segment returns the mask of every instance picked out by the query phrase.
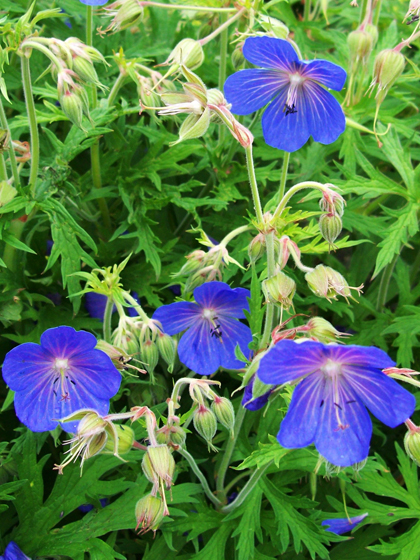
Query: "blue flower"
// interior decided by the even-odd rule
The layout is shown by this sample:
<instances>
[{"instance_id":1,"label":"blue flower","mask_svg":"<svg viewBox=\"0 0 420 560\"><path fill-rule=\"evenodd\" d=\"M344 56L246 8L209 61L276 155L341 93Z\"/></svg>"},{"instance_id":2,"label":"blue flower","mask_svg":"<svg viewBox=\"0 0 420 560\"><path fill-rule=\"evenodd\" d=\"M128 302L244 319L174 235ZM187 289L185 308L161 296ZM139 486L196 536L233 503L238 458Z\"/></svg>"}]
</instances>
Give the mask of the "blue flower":
<instances>
[{"instance_id":1,"label":"blue flower","mask_svg":"<svg viewBox=\"0 0 420 560\"><path fill-rule=\"evenodd\" d=\"M350 518L343 518L327 519L322 522L321 525L327 527L326 531L334 533L338 535L351 531L355 527L369 515L366 513L361 515Z\"/></svg>"},{"instance_id":2,"label":"blue flower","mask_svg":"<svg viewBox=\"0 0 420 560\"><path fill-rule=\"evenodd\" d=\"M302 448L314 443L319 453L334 465L345 467L364 460L368 456L372 429L371 419L366 408L387 426L394 428L404 422L415 411L415 397L380 370L396 365L385 352L375 347L328 345L313 341L295 342L291 340L281 340L261 360L257 376L266 384L282 384L300 381L294 391L289 409L281 425L277 438L284 448Z\"/></svg>"},{"instance_id":3,"label":"blue flower","mask_svg":"<svg viewBox=\"0 0 420 560\"><path fill-rule=\"evenodd\" d=\"M88 313L91 317L103 321L107 300L107 296L94 292L87 292L85 296L85 307ZM137 313L133 307L129 307L124 309L126 309L129 316L133 317L137 316ZM132 295L140 305L140 301L137 292L132 292L131 296ZM115 306L113 308L113 314L116 310Z\"/></svg>"},{"instance_id":4,"label":"blue flower","mask_svg":"<svg viewBox=\"0 0 420 560\"><path fill-rule=\"evenodd\" d=\"M253 399L253 390L255 374L251 379L246 387L245 387L243 399L241 404L245 408L252 411L255 411L260 409L266 405L271 394L273 389L270 388L267 392L260 396Z\"/></svg>"},{"instance_id":5,"label":"blue flower","mask_svg":"<svg viewBox=\"0 0 420 560\"><path fill-rule=\"evenodd\" d=\"M107 414L109 409L109 401L118 391L122 377L107 354L95 348L97 341L93 335L84 331L77 332L72 327L62 326L46 330L41 337L41 344L25 343L18 346L6 354L2 372L4 381L16 393L14 399L16 413L20 421L34 432L53 430L58 424L58 419L66 417L78 410L85 408L94 409L102 416ZM76 431L78 422L63 425L67 431Z\"/></svg>"},{"instance_id":6,"label":"blue flower","mask_svg":"<svg viewBox=\"0 0 420 560\"><path fill-rule=\"evenodd\" d=\"M4 556L0 556L0 560L30 560L30 558L22 552L18 545L15 542L11 541L7 546L4 552Z\"/></svg>"},{"instance_id":7,"label":"blue flower","mask_svg":"<svg viewBox=\"0 0 420 560\"><path fill-rule=\"evenodd\" d=\"M108 1L109 0L78 0L83 4L89 6L101 6L105 5Z\"/></svg>"},{"instance_id":8,"label":"blue flower","mask_svg":"<svg viewBox=\"0 0 420 560\"><path fill-rule=\"evenodd\" d=\"M311 135L315 141L325 144L333 143L345 130L345 116L339 103L323 86L339 91L343 88L346 78L346 71L339 66L326 60L303 61L299 59L291 44L285 40L263 36L248 38L243 46L243 55L250 63L264 68L242 70L229 77L225 83L224 90L227 101L232 104L231 111L236 114L245 115L260 109L271 102L262 117L262 127L266 143L275 148L291 152L298 150L307 142Z\"/></svg>"},{"instance_id":9,"label":"blue flower","mask_svg":"<svg viewBox=\"0 0 420 560\"><path fill-rule=\"evenodd\" d=\"M209 375L215 372L220 367L231 369L239 369L244 367L244 363L235 358L235 348L237 343L245 356L249 358L250 352L247 345L253 340L249 327L236 320L245 318L243 310L249 310L247 299L250 295L249 290L239 288L231 289L227 283L213 281L202 285L194 290L194 298L196 302L178 302L160 307L153 315L153 319L159 321L167 334L173 335L186 330L180 340L178 348L179 359L189 368L202 375Z\"/></svg>"}]
</instances>

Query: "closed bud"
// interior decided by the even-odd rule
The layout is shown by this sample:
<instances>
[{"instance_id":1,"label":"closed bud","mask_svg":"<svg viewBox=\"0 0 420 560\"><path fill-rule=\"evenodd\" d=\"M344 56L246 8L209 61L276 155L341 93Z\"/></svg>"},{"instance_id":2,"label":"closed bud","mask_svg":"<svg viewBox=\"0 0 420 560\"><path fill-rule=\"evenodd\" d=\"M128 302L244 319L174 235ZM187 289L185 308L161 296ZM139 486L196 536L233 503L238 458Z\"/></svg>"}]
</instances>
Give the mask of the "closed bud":
<instances>
[{"instance_id":1,"label":"closed bud","mask_svg":"<svg viewBox=\"0 0 420 560\"><path fill-rule=\"evenodd\" d=\"M263 256L266 250L266 242L264 233L260 233L254 237L248 247L248 253L251 263L255 263L261 256Z\"/></svg>"},{"instance_id":2,"label":"closed bud","mask_svg":"<svg viewBox=\"0 0 420 560\"><path fill-rule=\"evenodd\" d=\"M342 231L342 221L339 215L333 214L322 214L319 220L319 227L322 237L327 241L330 246L334 246L334 242Z\"/></svg>"},{"instance_id":3,"label":"closed bud","mask_svg":"<svg viewBox=\"0 0 420 560\"><path fill-rule=\"evenodd\" d=\"M0 181L0 208L5 205L12 200L16 196L17 192L17 190L13 187L6 181Z\"/></svg>"},{"instance_id":4,"label":"closed bud","mask_svg":"<svg viewBox=\"0 0 420 560\"><path fill-rule=\"evenodd\" d=\"M407 455L420 467L420 429L417 427L413 429L410 429L406 434L404 438L404 444Z\"/></svg>"},{"instance_id":5,"label":"closed bud","mask_svg":"<svg viewBox=\"0 0 420 560\"><path fill-rule=\"evenodd\" d=\"M118 455L127 453L131 450L135 437L134 431L128 426L114 425L114 429L116 430L117 434L117 443ZM104 449L104 453L105 452L115 453L116 449L113 430L107 430L108 436Z\"/></svg>"},{"instance_id":6,"label":"closed bud","mask_svg":"<svg viewBox=\"0 0 420 560\"><path fill-rule=\"evenodd\" d=\"M135 514L137 523L136 530L143 534L151 530L152 531L156 532L165 515L165 506L163 501L159 497L149 494L138 501L135 507Z\"/></svg>"},{"instance_id":7,"label":"closed bud","mask_svg":"<svg viewBox=\"0 0 420 560\"><path fill-rule=\"evenodd\" d=\"M175 462L171 453L167 445L159 445L154 447L149 446L143 458L142 467L143 472L148 480L158 487L159 487L162 481L168 490L171 486L175 468Z\"/></svg>"},{"instance_id":8,"label":"closed bud","mask_svg":"<svg viewBox=\"0 0 420 560\"><path fill-rule=\"evenodd\" d=\"M338 193L334 189L334 185L326 184L325 189L321 198L319 202L320 209L324 212L337 215L340 217L342 217L344 213L345 201L343 197Z\"/></svg>"},{"instance_id":9,"label":"closed bud","mask_svg":"<svg viewBox=\"0 0 420 560\"><path fill-rule=\"evenodd\" d=\"M159 353L168 366L168 372L172 373L175 360L176 356L176 348L177 346L175 340L170 336L163 332L159 332L157 339L157 346Z\"/></svg>"},{"instance_id":10,"label":"closed bud","mask_svg":"<svg viewBox=\"0 0 420 560\"><path fill-rule=\"evenodd\" d=\"M181 427L177 425L173 425L169 426L164 426L159 430L158 430L156 435L158 443L162 444L171 445L176 448L182 446L185 442L186 438L186 434L185 430Z\"/></svg>"},{"instance_id":11,"label":"closed bud","mask_svg":"<svg viewBox=\"0 0 420 560\"><path fill-rule=\"evenodd\" d=\"M378 54L375 59L373 75L373 80L370 87L373 89L377 84L378 88L376 96L378 103L382 102L391 86L402 73L405 66L405 60L404 56L400 51L392 49L385 49Z\"/></svg>"},{"instance_id":12,"label":"closed bud","mask_svg":"<svg viewBox=\"0 0 420 560\"><path fill-rule=\"evenodd\" d=\"M281 271L279 272L267 280L263 281L262 286L263 291L268 302L278 305L287 310L292 304L292 299L296 290L296 284L293 279L289 277Z\"/></svg>"},{"instance_id":13,"label":"closed bud","mask_svg":"<svg viewBox=\"0 0 420 560\"><path fill-rule=\"evenodd\" d=\"M73 92L69 91L66 91L63 96L60 97L60 104L62 109L64 113L74 125L83 130L82 122L83 118L83 105L80 97Z\"/></svg>"},{"instance_id":14,"label":"closed bud","mask_svg":"<svg viewBox=\"0 0 420 560\"><path fill-rule=\"evenodd\" d=\"M233 406L231 402L227 398L223 397L216 396L213 401L211 405L211 409L214 413L216 417L218 422L231 432L233 438L233 431L235 420L235 415Z\"/></svg>"},{"instance_id":15,"label":"closed bud","mask_svg":"<svg viewBox=\"0 0 420 560\"><path fill-rule=\"evenodd\" d=\"M204 250L196 250L191 253L185 257L187 259L187 263L183 265L179 273L176 274L176 276L193 274L200 270L204 264L207 254Z\"/></svg>"},{"instance_id":16,"label":"closed bud","mask_svg":"<svg viewBox=\"0 0 420 560\"><path fill-rule=\"evenodd\" d=\"M92 63L88 60L80 56L76 56L73 60L73 69L82 81L90 84L94 84L99 87L103 87L100 83L95 69Z\"/></svg>"},{"instance_id":17,"label":"closed bud","mask_svg":"<svg viewBox=\"0 0 420 560\"><path fill-rule=\"evenodd\" d=\"M331 342L336 342L338 338L347 336L351 336L346 333L342 333L335 328L332 324L325 319L321 317L312 317L307 323L302 331L306 333L309 337L317 339L320 342L327 344Z\"/></svg>"},{"instance_id":18,"label":"closed bud","mask_svg":"<svg viewBox=\"0 0 420 560\"><path fill-rule=\"evenodd\" d=\"M269 16L264 15L260 15L258 19L259 23L263 27L265 31L270 32L276 37L282 39L287 39L289 33L289 29L284 23L277 19Z\"/></svg>"},{"instance_id":19,"label":"closed bud","mask_svg":"<svg viewBox=\"0 0 420 560\"><path fill-rule=\"evenodd\" d=\"M149 339L141 342L140 349L140 356L145 368L150 375L153 376L154 371L158 363L159 357L159 352L158 348L157 343Z\"/></svg>"},{"instance_id":20,"label":"closed bud","mask_svg":"<svg viewBox=\"0 0 420 560\"><path fill-rule=\"evenodd\" d=\"M217 429L217 419L214 413L204 405L199 405L198 409L194 413L193 420L194 426L197 432L207 441L209 449L217 450L212 444L212 441L216 433Z\"/></svg>"},{"instance_id":21,"label":"closed bud","mask_svg":"<svg viewBox=\"0 0 420 560\"><path fill-rule=\"evenodd\" d=\"M379 35L377 26L373 24L369 23L365 25L364 31L371 35L372 39L372 48L374 48L375 47L378 40Z\"/></svg>"},{"instance_id":22,"label":"closed bud","mask_svg":"<svg viewBox=\"0 0 420 560\"><path fill-rule=\"evenodd\" d=\"M180 41L173 50L167 60L165 64L174 64L178 66L182 65L191 70L198 68L204 62L204 52L200 43L193 39L187 38Z\"/></svg>"},{"instance_id":23,"label":"closed bud","mask_svg":"<svg viewBox=\"0 0 420 560\"><path fill-rule=\"evenodd\" d=\"M232 64L235 70L237 70L241 68L245 62L245 59L243 55L243 48L244 42L239 42L233 51L231 57Z\"/></svg>"},{"instance_id":24,"label":"closed bud","mask_svg":"<svg viewBox=\"0 0 420 560\"><path fill-rule=\"evenodd\" d=\"M347 42L349 47L350 55L350 59L352 64L365 63L368 59L373 47L373 39L372 35L365 30L357 29L349 34L347 38Z\"/></svg>"},{"instance_id":25,"label":"closed bud","mask_svg":"<svg viewBox=\"0 0 420 560\"><path fill-rule=\"evenodd\" d=\"M304 275L309 287L314 293L320 297L323 297L329 300L336 299L337 295L341 295L346 299L351 296L351 289L353 289L360 293L363 287L363 285L357 288L351 288L341 274L329 267L323 265L319 265L311 271Z\"/></svg>"}]
</instances>

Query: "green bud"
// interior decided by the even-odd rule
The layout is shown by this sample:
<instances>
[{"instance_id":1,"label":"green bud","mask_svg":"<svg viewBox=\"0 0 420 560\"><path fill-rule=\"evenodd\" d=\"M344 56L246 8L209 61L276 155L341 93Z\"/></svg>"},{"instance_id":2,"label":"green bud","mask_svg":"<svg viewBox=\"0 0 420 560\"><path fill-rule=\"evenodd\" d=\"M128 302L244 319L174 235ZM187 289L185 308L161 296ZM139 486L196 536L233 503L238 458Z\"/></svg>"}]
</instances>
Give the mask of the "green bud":
<instances>
[{"instance_id":1,"label":"green bud","mask_svg":"<svg viewBox=\"0 0 420 560\"><path fill-rule=\"evenodd\" d=\"M170 336L165 333L159 332L157 339L157 344L158 350L161 356L168 366L168 372L172 373L176 357L176 350L177 346L175 340Z\"/></svg>"},{"instance_id":2,"label":"green bud","mask_svg":"<svg viewBox=\"0 0 420 560\"><path fill-rule=\"evenodd\" d=\"M214 400L211 405L211 409L214 413L216 417L218 422L231 432L233 438L233 431L235 420L235 415L233 406L231 402L227 398L223 397L216 396Z\"/></svg>"},{"instance_id":3,"label":"green bud","mask_svg":"<svg viewBox=\"0 0 420 560\"><path fill-rule=\"evenodd\" d=\"M179 426L173 425L169 427L165 425L158 431L156 435L158 443L161 444L171 445L176 448L183 445L186 439L186 433L184 429Z\"/></svg>"},{"instance_id":4,"label":"green bud","mask_svg":"<svg viewBox=\"0 0 420 560\"><path fill-rule=\"evenodd\" d=\"M353 289L360 293L363 285L357 288L350 288L347 282L343 276L332 268L323 265L319 265L311 271L304 275L309 287L314 293L320 297L323 297L329 300L332 299L336 299L337 294L346 298L351 297L351 289Z\"/></svg>"},{"instance_id":5,"label":"green bud","mask_svg":"<svg viewBox=\"0 0 420 560\"><path fill-rule=\"evenodd\" d=\"M321 317L312 317L306 325L305 331L308 336L315 338L319 341L325 344L332 342L334 342L339 338L346 335L346 333L342 333L336 329L330 322Z\"/></svg>"},{"instance_id":6,"label":"green bud","mask_svg":"<svg viewBox=\"0 0 420 560\"><path fill-rule=\"evenodd\" d=\"M289 34L289 30L287 26L281 21L275 18L269 16L263 15L259 15L258 21L265 31L273 33L275 37L282 39L287 39Z\"/></svg>"},{"instance_id":7,"label":"green bud","mask_svg":"<svg viewBox=\"0 0 420 560\"><path fill-rule=\"evenodd\" d=\"M357 64L360 62L365 63L368 59L373 47L373 38L371 34L364 30L358 29L349 34L347 38L347 42L349 47L350 55L350 59L353 64Z\"/></svg>"},{"instance_id":8,"label":"green bud","mask_svg":"<svg viewBox=\"0 0 420 560\"><path fill-rule=\"evenodd\" d=\"M74 125L83 130L82 122L83 118L83 104L79 96L72 92L68 91L64 93L64 95L60 97L60 104L62 109L64 113Z\"/></svg>"},{"instance_id":9,"label":"green bud","mask_svg":"<svg viewBox=\"0 0 420 560\"><path fill-rule=\"evenodd\" d=\"M204 62L204 52L200 43L193 39L187 38L180 41L172 51L166 62L168 64L176 64L177 66L182 65L191 70L198 68Z\"/></svg>"},{"instance_id":10,"label":"green bud","mask_svg":"<svg viewBox=\"0 0 420 560\"><path fill-rule=\"evenodd\" d=\"M378 40L379 35L377 26L372 24L366 24L365 29L364 27L365 32L366 32L371 35L372 39L372 48L374 48L375 47Z\"/></svg>"},{"instance_id":11,"label":"green bud","mask_svg":"<svg viewBox=\"0 0 420 560\"><path fill-rule=\"evenodd\" d=\"M393 49L385 49L378 54L375 59L373 75L373 80L371 86L378 85L378 91L376 97L378 104L382 102L391 86L403 72L405 65L405 59L402 53Z\"/></svg>"},{"instance_id":12,"label":"green bud","mask_svg":"<svg viewBox=\"0 0 420 560\"><path fill-rule=\"evenodd\" d=\"M212 444L212 441L216 433L217 429L217 419L214 413L209 409L203 405L200 405L194 414L193 419L194 426L197 432L207 441L209 449L217 450Z\"/></svg>"},{"instance_id":13,"label":"green bud","mask_svg":"<svg viewBox=\"0 0 420 560\"><path fill-rule=\"evenodd\" d=\"M322 214L319 220L319 227L322 237L327 241L330 246L334 246L334 242L342 231L342 221L340 217L336 214Z\"/></svg>"},{"instance_id":14,"label":"green bud","mask_svg":"<svg viewBox=\"0 0 420 560\"><path fill-rule=\"evenodd\" d=\"M184 120L179 130L179 137L178 141L172 143L169 145L174 145L182 141L202 137L206 133L210 124L210 110L207 106L201 115L191 114Z\"/></svg>"},{"instance_id":15,"label":"green bud","mask_svg":"<svg viewBox=\"0 0 420 560\"><path fill-rule=\"evenodd\" d=\"M406 434L404 438L404 444L407 455L420 467L420 431L417 427L417 430L409 430Z\"/></svg>"},{"instance_id":16,"label":"green bud","mask_svg":"<svg viewBox=\"0 0 420 560\"><path fill-rule=\"evenodd\" d=\"M138 501L135 507L135 514L137 523L136 530L143 534L151 530L152 531L156 532L165 515L165 507L163 501L156 496L149 494Z\"/></svg>"},{"instance_id":17,"label":"green bud","mask_svg":"<svg viewBox=\"0 0 420 560\"><path fill-rule=\"evenodd\" d=\"M140 354L141 360L144 364L144 366L148 373L152 376L156 367L158 363L159 357L159 352L157 344L153 341L149 339L141 343Z\"/></svg>"},{"instance_id":18,"label":"green bud","mask_svg":"<svg viewBox=\"0 0 420 560\"><path fill-rule=\"evenodd\" d=\"M12 200L16 195L17 194L17 190L8 183L8 182L4 180L5 181L0 181L0 208L5 205Z\"/></svg>"},{"instance_id":19,"label":"green bud","mask_svg":"<svg viewBox=\"0 0 420 560\"><path fill-rule=\"evenodd\" d=\"M119 455L124 454L130 451L132 447L135 437L134 431L128 426L114 425L115 430L116 428L118 439L117 446ZM107 430L108 438L104 448L104 452L115 453L115 447L114 434L113 430L109 429Z\"/></svg>"},{"instance_id":20,"label":"green bud","mask_svg":"<svg viewBox=\"0 0 420 560\"><path fill-rule=\"evenodd\" d=\"M100 83L95 69L92 63L88 60L80 56L73 57L73 69L77 74L80 78L83 81L90 84L94 84L99 87L103 87Z\"/></svg>"},{"instance_id":21,"label":"green bud","mask_svg":"<svg viewBox=\"0 0 420 560\"><path fill-rule=\"evenodd\" d=\"M251 263L255 263L266 251L266 241L264 233L260 233L254 237L248 247L248 255Z\"/></svg>"},{"instance_id":22,"label":"green bud","mask_svg":"<svg viewBox=\"0 0 420 560\"><path fill-rule=\"evenodd\" d=\"M292 299L296 290L296 282L281 271L279 272L267 280L263 281L262 286L263 291L268 302L273 303L288 310L292 304Z\"/></svg>"},{"instance_id":23,"label":"green bud","mask_svg":"<svg viewBox=\"0 0 420 560\"><path fill-rule=\"evenodd\" d=\"M163 481L168 489L171 487L175 468L175 462L171 453L166 445L149 446L143 458L142 467L144 473L147 479L155 485L159 487L160 481Z\"/></svg>"},{"instance_id":24,"label":"green bud","mask_svg":"<svg viewBox=\"0 0 420 560\"><path fill-rule=\"evenodd\" d=\"M233 51L231 57L232 64L234 68L234 70L238 70L242 67L245 62L245 59L243 55L243 48L244 42L240 42Z\"/></svg>"}]
</instances>

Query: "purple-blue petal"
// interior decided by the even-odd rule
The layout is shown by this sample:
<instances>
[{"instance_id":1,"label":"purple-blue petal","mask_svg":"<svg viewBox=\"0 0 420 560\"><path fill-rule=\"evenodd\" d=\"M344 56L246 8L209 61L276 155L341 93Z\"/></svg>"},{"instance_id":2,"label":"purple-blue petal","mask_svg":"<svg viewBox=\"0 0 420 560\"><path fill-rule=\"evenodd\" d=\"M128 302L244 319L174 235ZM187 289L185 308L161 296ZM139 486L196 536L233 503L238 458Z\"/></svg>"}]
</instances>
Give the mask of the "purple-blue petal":
<instances>
[{"instance_id":1,"label":"purple-blue petal","mask_svg":"<svg viewBox=\"0 0 420 560\"><path fill-rule=\"evenodd\" d=\"M94 349L89 352L75 356L69 360L69 368L67 373L76 384L72 390L78 391L78 387L81 386L97 398L104 399L110 399L118 392L121 381L121 374L114 366L110 357L104 352L98 349Z\"/></svg>"},{"instance_id":2,"label":"purple-blue petal","mask_svg":"<svg viewBox=\"0 0 420 560\"><path fill-rule=\"evenodd\" d=\"M340 66L331 62L324 60L315 60L303 63L301 66L301 71L302 75L323 85L336 91L340 91L344 86L347 75L346 71Z\"/></svg>"},{"instance_id":3,"label":"purple-blue petal","mask_svg":"<svg viewBox=\"0 0 420 560\"><path fill-rule=\"evenodd\" d=\"M243 48L243 55L252 64L266 68L273 68L288 71L293 70L293 64L299 61L297 53L288 41L280 39L263 36L261 37L251 37L246 39Z\"/></svg>"},{"instance_id":4,"label":"purple-blue petal","mask_svg":"<svg viewBox=\"0 0 420 560\"><path fill-rule=\"evenodd\" d=\"M280 385L297 379L305 376L318 370L325 361L325 349L328 347L318 342L310 341L306 341L299 343L289 340L282 340L269 350L265 356L261 359L258 371L258 376L264 383Z\"/></svg>"},{"instance_id":5,"label":"purple-blue petal","mask_svg":"<svg viewBox=\"0 0 420 560\"><path fill-rule=\"evenodd\" d=\"M61 358L68 359L75 355L84 353L94 349L97 343L97 341L94 335L85 331L77 331L71 327L65 326L61 326L46 330L41 337L41 347L51 354L52 358Z\"/></svg>"},{"instance_id":6,"label":"purple-blue petal","mask_svg":"<svg viewBox=\"0 0 420 560\"><path fill-rule=\"evenodd\" d=\"M11 541L7 546L4 552L4 556L0 556L0 560L30 560L30 558L22 552L19 546L13 541Z\"/></svg>"},{"instance_id":7,"label":"purple-blue petal","mask_svg":"<svg viewBox=\"0 0 420 560\"><path fill-rule=\"evenodd\" d=\"M89 6L101 6L105 5L108 1L109 0L78 0L83 4Z\"/></svg>"},{"instance_id":8,"label":"purple-blue petal","mask_svg":"<svg viewBox=\"0 0 420 560\"><path fill-rule=\"evenodd\" d=\"M250 297L250 291L243 288L238 288L232 289L228 284L221 282L209 282L200 286L194 290L194 297L197 302L202 308L215 310L218 316L223 316L241 318L245 318L243 310L249 310L249 305L247 297Z\"/></svg>"},{"instance_id":9,"label":"purple-blue petal","mask_svg":"<svg viewBox=\"0 0 420 560\"><path fill-rule=\"evenodd\" d=\"M350 518L343 518L327 519L320 524L325 527L327 531L334 533L338 535L351 531L353 529L365 519L368 513L366 513L361 515Z\"/></svg>"},{"instance_id":10,"label":"purple-blue petal","mask_svg":"<svg viewBox=\"0 0 420 560\"><path fill-rule=\"evenodd\" d=\"M387 426L394 428L402 423L413 414L416 404L416 399L412 394L401 386L393 379L389 377L381 371L371 368L352 366L347 366L344 371L347 379L353 390L357 393L361 400L371 413Z\"/></svg>"},{"instance_id":11,"label":"purple-blue petal","mask_svg":"<svg viewBox=\"0 0 420 560\"><path fill-rule=\"evenodd\" d=\"M315 445L320 454L332 464L343 467L350 466L366 459L368 455L372 429L372 425L369 414L363 404L350 388L341 382L334 384L332 380L328 378L323 407L321 407L317 432L315 438Z\"/></svg>"},{"instance_id":12,"label":"purple-blue petal","mask_svg":"<svg viewBox=\"0 0 420 560\"><path fill-rule=\"evenodd\" d=\"M308 446L314 442L318 427L321 410L323 405L325 389L325 381L321 376L315 375L311 375L300 383L295 389L293 393L291 402L287 413L281 424L277 438L280 444L286 448L299 448Z\"/></svg>"},{"instance_id":13,"label":"purple-blue petal","mask_svg":"<svg viewBox=\"0 0 420 560\"><path fill-rule=\"evenodd\" d=\"M363 367L369 367L382 370L386 368L395 366L395 362L388 356L386 352L379 348L373 346L369 347L353 345L345 345L331 344L325 347L329 358L334 361L347 365L355 365ZM317 345L322 343L313 343Z\"/></svg>"},{"instance_id":14,"label":"purple-blue petal","mask_svg":"<svg viewBox=\"0 0 420 560\"><path fill-rule=\"evenodd\" d=\"M324 144L332 144L344 132L346 124L344 113L340 105L333 95L315 83L309 81L304 83L301 94L298 97L298 112L300 106L305 115L309 132L315 141ZM302 98L303 103L300 102Z\"/></svg>"},{"instance_id":15,"label":"purple-blue petal","mask_svg":"<svg viewBox=\"0 0 420 560\"><path fill-rule=\"evenodd\" d=\"M85 294L85 307L90 317L98 319L103 321L104 317L105 310L107 302L107 296L93 292L89 292ZM113 313L115 309L115 305L113 311Z\"/></svg>"},{"instance_id":16,"label":"purple-blue petal","mask_svg":"<svg viewBox=\"0 0 420 560\"><path fill-rule=\"evenodd\" d=\"M269 397L273 389L271 389L264 394L258 397L253 398L253 389L255 374L247 385L246 385L241 405L248 410L255 411L260 409L267 404Z\"/></svg>"},{"instance_id":17,"label":"purple-blue petal","mask_svg":"<svg viewBox=\"0 0 420 560\"><path fill-rule=\"evenodd\" d=\"M162 325L164 332L170 335L173 335L183 331L200 321L200 315L202 311L201 307L195 303L189 302L176 302L171 304L165 305L157 309L153 315L152 319L159 321Z\"/></svg>"},{"instance_id":18,"label":"purple-blue petal","mask_svg":"<svg viewBox=\"0 0 420 560\"><path fill-rule=\"evenodd\" d=\"M34 343L23 343L7 353L3 364L2 371L3 378L6 384L14 391L19 391L23 390L34 382L39 376L43 377L51 372L53 365L54 358L40 346Z\"/></svg>"},{"instance_id":19,"label":"purple-blue petal","mask_svg":"<svg viewBox=\"0 0 420 560\"><path fill-rule=\"evenodd\" d=\"M281 89L288 84L288 79L286 75L275 70L251 69L246 69L235 73L226 80L224 87L225 96L228 102L232 104L231 110L233 114L246 115L255 111L263 107L277 95Z\"/></svg>"}]
</instances>

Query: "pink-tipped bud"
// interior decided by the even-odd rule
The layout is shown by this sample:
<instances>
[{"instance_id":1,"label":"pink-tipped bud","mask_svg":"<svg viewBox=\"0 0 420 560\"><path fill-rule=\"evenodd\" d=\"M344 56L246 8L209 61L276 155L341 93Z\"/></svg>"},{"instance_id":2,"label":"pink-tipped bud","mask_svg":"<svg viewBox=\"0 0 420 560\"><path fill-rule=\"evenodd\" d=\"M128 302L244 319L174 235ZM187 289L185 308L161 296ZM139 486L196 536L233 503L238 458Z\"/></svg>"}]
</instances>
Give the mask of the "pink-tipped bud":
<instances>
[{"instance_id":1,"label":"pink-tipped bud","mask_svg":"<svg viewBox=\"0 0 420 560\"><path fill-rule=\"evenodd\" d=\"M371 52L373 48L373 39L372 35L365 30L357 29L349 34L347 38L347 42L349 47L350 56L350 60L353 65L356 65L360 63L365 64L368 60Z\"/></svg>"},{"instance_id":2,"label":"pink-tipped bud","mask_svg":"<svg viewBox=\"0 0 420 560\"><path fill-rule=\"evenodd\" d=\"M200 42L190 38L186 38L181 40L172 51L165 63L166 65L172 64L178 66L182 65L191 70L198 68L204 62L204 52Z\"/></svg>"},{"instance_id":3,"label":"pink-tipped bud","mask_svg":"<svg viewBox=\"0 0 420 560\"><path fill-rule=\"evenodd\" d=\"M214 413L210 409L203 405L199 405L198 409L194 413L193 420L194 426L197 432L205 439L208 444L209 449L217 450L212 444L212 441L216 433L217 429L217 419Z\"/></svg>"},{"instance_id":4,"label":"pink-tipped bud","mask_svg":"<svg viewBox=\"0 0 420 560\"><path fill-rule=\"evenodd\" d=\"M325 298L329 300L336 299L337 295L340 295L346 299L352 297L351 290L353 289L360 293L363 287L363 285L357 288L351 288L341 274L329 267L323 265L319 265L305 275L306 280L310 289L317 295Z\"/></svg>"},{"instance_id":5,"label":"pink-tipped bud","mask_svg":"<svg viewBox=\"0 0 420 560\"><path fill-rule=\"evenodd\" d=\"M251 263L254 263L265 253L266 247L265 235L262 233L258 233L252 240L248 247L248 255Z\"/></svg>"},{"instance_id":6,"label":"pink-tipped bud","mask_svg":"<svg viewBox=\"0 0 420 560\"><path fill-rule=\"evenodd\" d=\"M342 338L340 337L350 336L349 334L340 332L329 322L325 319L321 317L312 317L302 329L302 332L305 332L308 336L317 340L322 343L327 344L331 342L337 342L337 339Z\"/></svg>"},{"instance_id":7,"label":"pink-tipped bud","mask_svg":"<svg viewBox=\"0 0 420 560\"><path fill-rule=\"evenodd\" d=\"M235 415L233 406L231 402L227 398L223 397L216 396L213 401L211 405L211 409L214 413L217 419L217 421L230 431L233 437L233 431L235 420Z\"/></svg>"},{"instance_id":8,"label":"pink-tipped bud","mask_svg":"<svg viewBox=\"0 0 420 560\"><path fill-rule=\"evenodd\" d=\"M156 446L149 446L143 458L142 465L142 470L148 480L153 483L156 488L160 486L161 481L165 484L167 489L171 488L175 467L175 462L171 453L167 445L158 445Z\"/></svg>"},{"instance_id":9,"label":"pink-tipped bud","mask_svg":"<svg viewBox=\"0 0 420 560\"><path fill-rule=\"evenodd\" d=\"M176 425L165 425L159 430L158 430L156 435L158 443L163 444L170 445L176 449L184 444L186 440L186 434L185 430L181 427Z\"/></svg>"},{"instance_id":10,"label":"pink-tipped bud","mask_svg":"<svg viewBox=\"0 0 420 560\"><path fill-rule=\"evenodd\" d=\"M114 425L114 429L116 430L117 438L117 445L115 447L114 430L107 430L108 436L104 449L104 452L115 453L117 448L118 455L124 454L129 452L132 448L133 443L135 439L135 435L133 430L130 426L124 425Z\"/></svg>"},{"instance_id":11,"label":"pink-tipped bud","mask_svg":"<svg viewBox=\"0 0 420 560\"><path fill-rule=\"evenodd\" d=\"M322 237L327 241L330 246L334 246L334 242L342 231L342 221L339 215L327 213L320 216L319 223L319 227Z\"/></svg>"},{"instance_id":12,"label":"pink-tipped bud","mask_svg":"<svg viewBox=\"0 0 420 560\"><path fill-rule=\"evenodd\" d=\"M410 422L410 427L404 438L404 444L407 455L420 467L420 428L416 426Z\"/></svg>"},{"instance_id":13,"label":"pink-tipped bud","mask_svg":"<svg viewBox=\"0 0 420 560\"><path fill-rule=\"evenodd\" d=\"M151 530L155 533L166 514L165 509L165 504L159 497L149 494L138 501L135 507L135 514L137 523L136 530L143 534Z\"/></svg>"},{"instance_id":14,"label":"pink-tipped bud","mask_svg":"<svg viewBox=\"0 0 420 560\"><path fill-rule=\"evenodd\" d=\"M287 310L292 306L292 300L296 290L296 284L293 279L289 277L280 270L277 274L262 282L262 288L267 301L275 304Z\"/></svg>"},{"instance_id":15,"label":"pink-tipped bud","mask_svg":"<svg viewBox=\"0 0 420 560\"><path fill-rule=\"evenodd\" d=\"M327 184L322 196L319 202L320 207L322 211L328 213L337 215L342 218L344 212L345 202L344 198L338 193L334 189L334 185L329 185Z\"/></svg>"},{"instance_id":16,"label":"pink-tipped bud","mask_svg":"<svg viewBox=\"0 0 420 560\"><path fill-rule=\"evenodd\" d=\"M78 95L71 91L67 91L64 95L60 97L60 104L63 111L70 121L79 128L83 129L82 123L83 117L83 105L82 101Z\"/></svg>"},{"instance_id":17,"label":"pink-tipped bud","mask_svg":"<svg viewBox=\"0 0 420 560\"><path fill-rule=\"evenodd\" d=\"M405 59L403 54L399 50L391 49L382 50L376 57L374 65L373 78L370 88L374 88L376 84L378 87L376 98L379 105L383 101L391 87L404 70L405 64Z\"/></svg>"}]
</instances>

